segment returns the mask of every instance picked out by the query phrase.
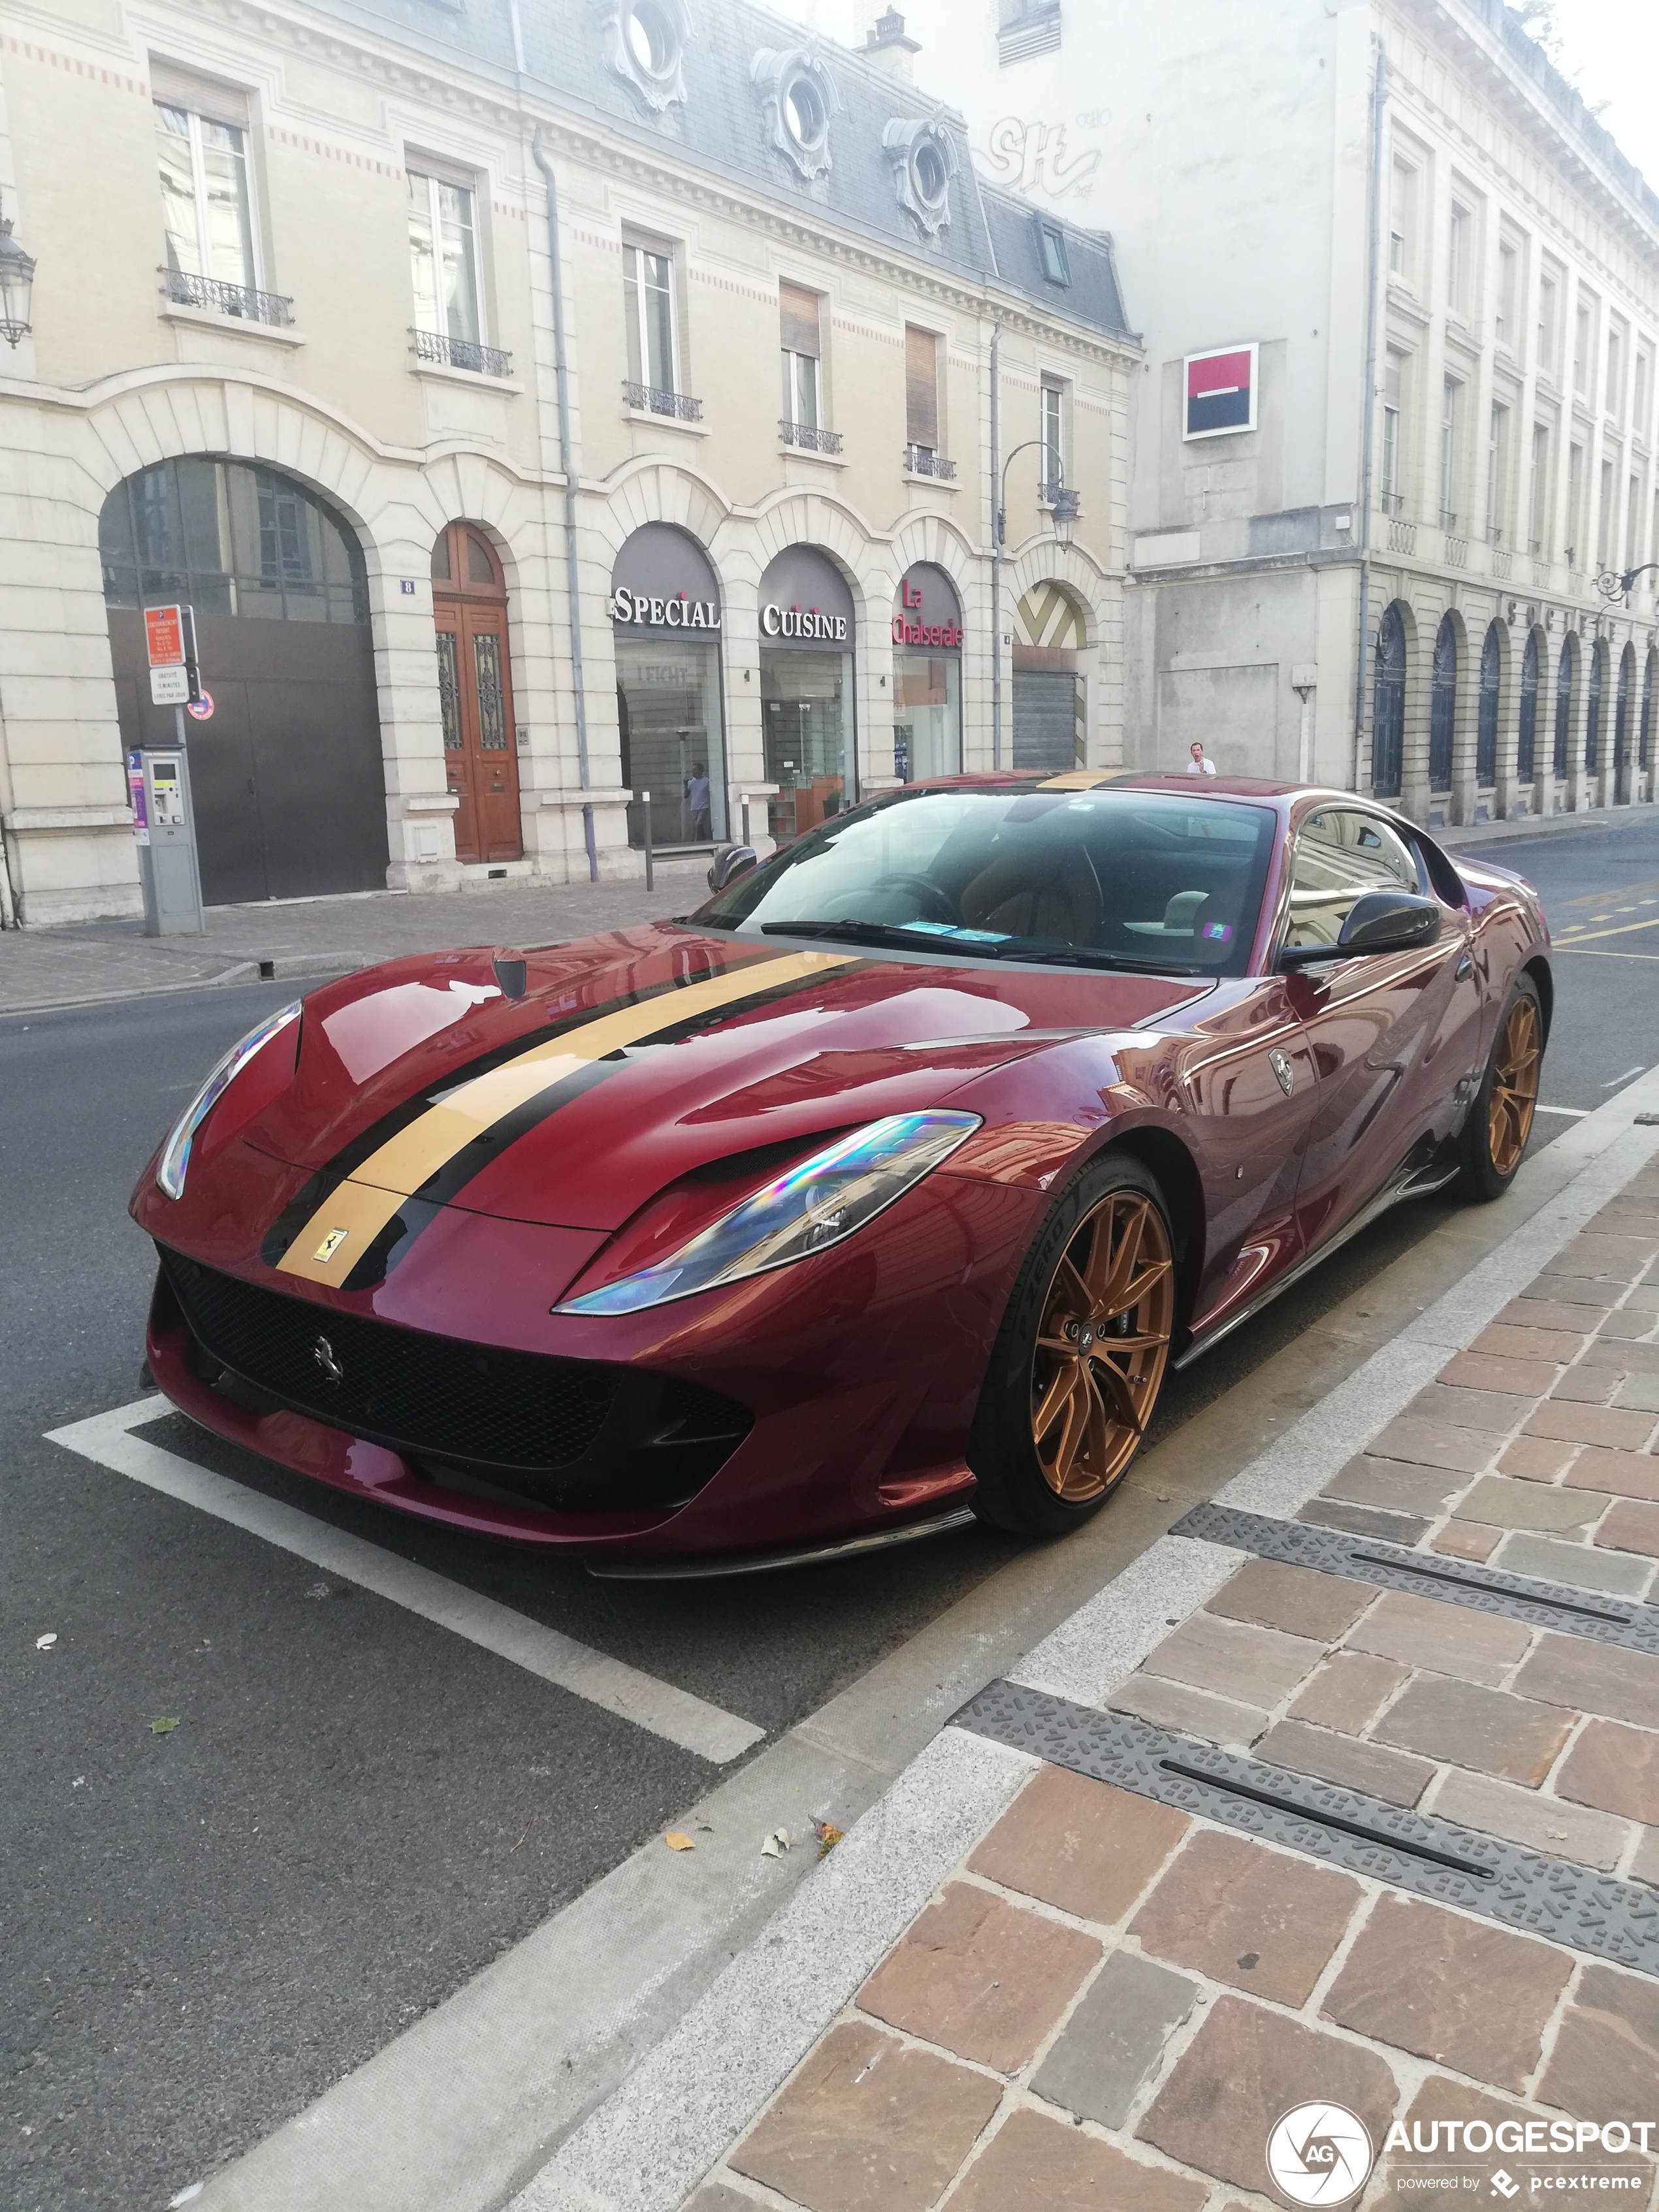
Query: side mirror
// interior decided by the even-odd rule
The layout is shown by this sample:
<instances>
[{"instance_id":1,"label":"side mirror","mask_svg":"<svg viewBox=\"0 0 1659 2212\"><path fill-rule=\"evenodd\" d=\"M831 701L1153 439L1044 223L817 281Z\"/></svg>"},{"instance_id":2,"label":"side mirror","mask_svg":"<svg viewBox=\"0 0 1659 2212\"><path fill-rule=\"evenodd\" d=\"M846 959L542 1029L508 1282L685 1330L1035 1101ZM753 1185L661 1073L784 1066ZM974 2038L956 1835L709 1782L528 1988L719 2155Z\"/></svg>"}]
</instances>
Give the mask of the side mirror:
<instances>
[{"instance_id":1,"label":"side mirror","mask_svg":"<svg viewBox=\"0 0 1659 2212\"><path fill-rule=\"evenodd\" d=\"M716 848L713 865L708 871L707 878L711 892L716 892L725 888L738 877L757 866L757 856L753 848L744 845L726 845Z\"/></svg>"},{"instance_id":2,"label":"side mirror","mask_svg":"<svg viewBox=\"0 0 1659 2212\"><path fill-rule=\"evenodd\" d=\"M1281 950L1277 965L1282 969L1295 969L1331 960L1419 949L1435 942L1440 934L1442 914L1437 900L1396 890L1381 890L1363 894L1351 908L1334 945L1287 946Z\"/></svg>"}]
</instances>

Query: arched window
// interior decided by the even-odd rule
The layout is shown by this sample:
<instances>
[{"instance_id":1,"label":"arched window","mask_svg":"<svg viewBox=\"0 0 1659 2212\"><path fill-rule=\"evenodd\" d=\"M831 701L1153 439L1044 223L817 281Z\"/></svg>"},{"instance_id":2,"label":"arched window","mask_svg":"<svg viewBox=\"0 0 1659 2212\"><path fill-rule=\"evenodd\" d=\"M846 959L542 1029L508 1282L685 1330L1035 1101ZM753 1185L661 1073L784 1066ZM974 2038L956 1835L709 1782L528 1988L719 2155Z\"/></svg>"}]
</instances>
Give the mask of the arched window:
<instances>
[{"instance_id":1,"label":"arched window","mask_svg":"<svg viewBox=\"0 0 1659 2212\"><path fill-rule=\"evenodd\" d=\"M1577 647L1575 637L1569 633L1564 639L1558 670L1556 693L1553 773L1557 779L1565 779L1569 772L1569 756L1572 693L1576 668Z\"/></svg>"},{"instance_id":2,"label":"arched window","mask_svg":"<svg viewBox=\"0 0 1659 2212\"><path fill-rule=\"evenodd\" d=\"M370 620L362 550L343 520L307 488L277 471L238 461L187 455L140 470L110 491L100 517L100 541L106 602L112 608L136 608L179 600L191 605L196 614L362 624Z\"/></svg>"},{"instance_id":3,"label":"arched window","mask_svg":"<svg viewBox=\"0 0 1659 2212\"><path fill-rule=\"evenodd\" d=\"M1495 621L1489 624L1483 643L1478 702L1476 759L1477 785L1488 789L1496 783L1498 732L1502 658L1500 625Z\"/></svg>"},{"instance_id":4,"label":"arched window","mask_svg":"<svg viewBox=\"0 0 1659 2212\"><path fill-rule=\"evenodd\" d=\"M1518 780L1523 785L1530 784L1534 779L1536 722L1540 673L1539 635L1535 629L1529 633L1523 659L1519 707Z\"/></svg>"},{"instance_id":5,"label":"arched window","mask_svg":"<svg viewBox=\"0 0 1659 2212\"><path fill-rule=\"evenodd\" d=\"M1630 696L1634 663L1633 649L1627 646L1620 659L1615 692L1614 736L1614 762L1616 769L1622 770L1628 762Z\"/></svg>"},{"instance_id":6,"label":"arched window","mask_svg":"<svg viewBox=\"0 0 1659 2212\"><path fill-rule=\"evenodd\" d=\"M1638 766L1645 770L1650 765L1654 700L1656 654L1650 650L1644 664L1638 735Z\"/></svg>"},{"instance_id":7,"label":"arched window","mask_svg":"<svg viewBox=\"0 0 1659 2212\"><path fill-rule=\"evenodd\" d=\"M1598 641L1593 650L1587 696L1586 729L1583 763L1585 775L1594 776L1598 769L1601 708L1605 663L1605 645Z\"/></svg>"},{"instance_id":8,"label":"arched window","mask_svg":"<svg viewBox=\"0 0 1659 2212\"><path fill-rule=\"evenodd\" d=\"M1402 787L1406 659L1405 627L1397 605L1390 605L1384 613L1378 632L1375 677L1372 758L1373 791L1379 797L1399 797Z\"/></svg>"},{"instance_id":9,"label":"arched window","mask_svg":"<svg viewBox=\"0 0 1659 2212\"><path fill-rule=\"evenodd\" d=\"M1457 644L1455 622L1449 614L1443 617L1437 637L1433 658L1430 726L1430 787L1436 793L1451 789L1457 674Z\"/></svg>"}]
</instances>

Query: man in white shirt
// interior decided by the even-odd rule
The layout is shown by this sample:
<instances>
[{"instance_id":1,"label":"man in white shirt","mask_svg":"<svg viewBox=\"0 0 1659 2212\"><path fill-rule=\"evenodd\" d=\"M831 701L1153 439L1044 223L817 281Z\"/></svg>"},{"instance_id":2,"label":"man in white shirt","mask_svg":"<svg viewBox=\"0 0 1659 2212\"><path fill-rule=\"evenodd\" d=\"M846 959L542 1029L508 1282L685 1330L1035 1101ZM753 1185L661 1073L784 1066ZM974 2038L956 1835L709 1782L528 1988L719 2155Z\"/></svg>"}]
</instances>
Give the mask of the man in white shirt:
<instances>
[{"instance_id":1,"label":"man in white shirt","mask_svg":"<svg viewBox=\"0 0 1659 2212\"><path fill-rule=\"evenodd\" d=\"M1215 764L1206 753L1201 741L1194 740L1189 748L1189 760L1185 772L1190 775L1217 776L1218 771Z\"/></svg>"}]
</instances>

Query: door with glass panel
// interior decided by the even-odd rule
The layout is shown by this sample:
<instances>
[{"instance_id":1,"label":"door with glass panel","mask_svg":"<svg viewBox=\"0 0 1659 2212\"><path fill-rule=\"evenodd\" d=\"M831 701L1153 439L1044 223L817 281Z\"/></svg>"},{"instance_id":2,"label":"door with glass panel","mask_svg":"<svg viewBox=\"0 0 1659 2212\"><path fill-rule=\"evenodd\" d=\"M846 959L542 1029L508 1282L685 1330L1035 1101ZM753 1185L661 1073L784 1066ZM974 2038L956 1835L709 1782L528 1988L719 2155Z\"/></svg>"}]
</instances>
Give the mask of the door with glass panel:
<instances>
[{"instance_id":1,"label":"door with glass panel","mask_svg":"<svg viewBox=\"0 0 1659 2212\"><path fill-rule=\"evenodd\" d=\"M501 862L523 855L515 738L511 696L506 592L495 555L480 532L459 521L447 526L434 545L432 568L438 673L448 789L459 801L453 821L457 858L464 863Z\"/></svg>"}]
</instances>

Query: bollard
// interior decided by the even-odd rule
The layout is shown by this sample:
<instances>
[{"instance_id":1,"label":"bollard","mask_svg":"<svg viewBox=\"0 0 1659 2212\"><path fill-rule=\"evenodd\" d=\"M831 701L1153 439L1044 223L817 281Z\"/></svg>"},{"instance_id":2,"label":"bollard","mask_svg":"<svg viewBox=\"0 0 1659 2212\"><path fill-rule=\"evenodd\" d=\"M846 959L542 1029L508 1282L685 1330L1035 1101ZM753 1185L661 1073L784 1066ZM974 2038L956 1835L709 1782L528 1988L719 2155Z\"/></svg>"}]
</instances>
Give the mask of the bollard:
<instances>
[{"instance_id":1,"label":"bollard","mask_svg":"<svg viewBox=\"0 0 1659 2212\"><path fill-rule=\"evenodd\" d=\"M645 874L645 882L647 891L653 890L653 862L651 813L651 795L648 790L641 793L643 810Z\"/></svg>"}]
</instances>

